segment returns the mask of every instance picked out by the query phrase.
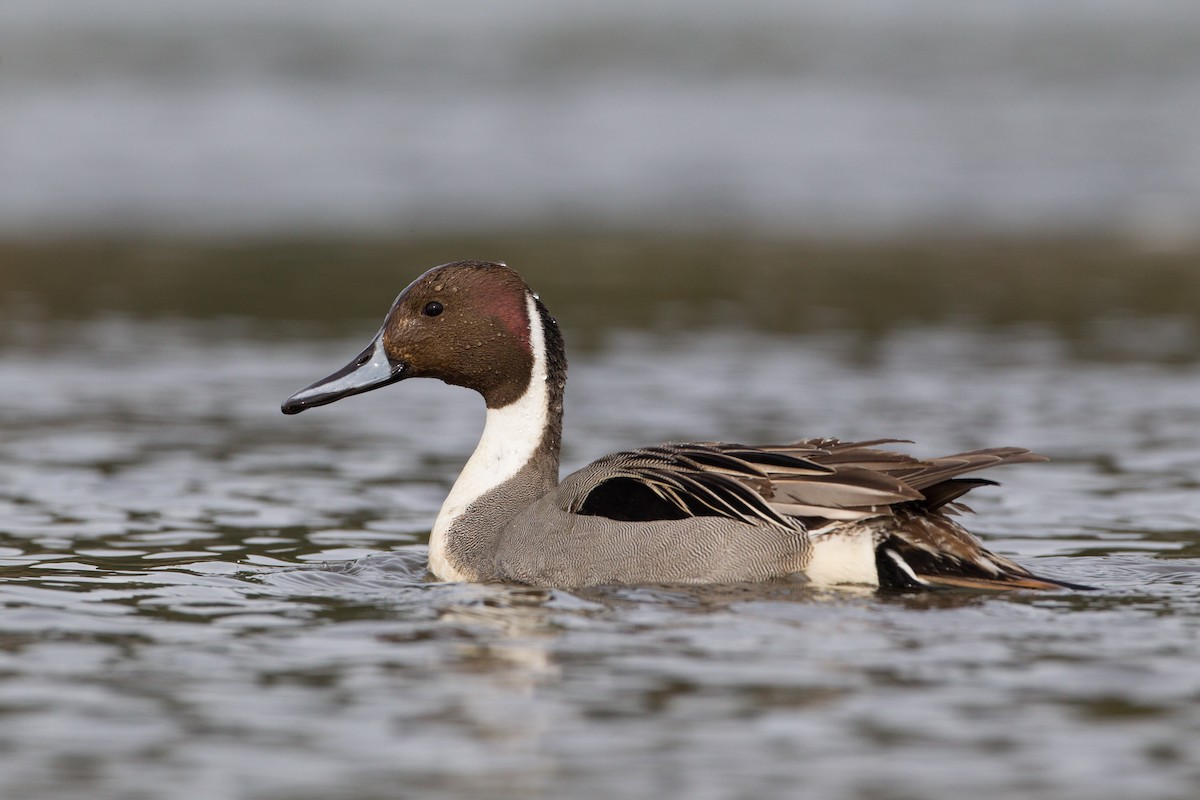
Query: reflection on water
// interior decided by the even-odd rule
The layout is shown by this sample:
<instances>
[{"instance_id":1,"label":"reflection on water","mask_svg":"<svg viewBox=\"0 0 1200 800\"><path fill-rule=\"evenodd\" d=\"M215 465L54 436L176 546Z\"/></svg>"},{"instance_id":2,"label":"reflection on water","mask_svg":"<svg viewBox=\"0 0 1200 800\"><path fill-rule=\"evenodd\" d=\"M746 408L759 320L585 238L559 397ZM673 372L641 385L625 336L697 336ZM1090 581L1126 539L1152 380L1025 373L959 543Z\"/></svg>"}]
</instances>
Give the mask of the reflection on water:
<instances>
[{"instance_id":1,"label":"reflection on water","mask_svg":"<svg viewBox=\"0 0 1200 800\"><path fill-rule=\"evenodd\" d=\"M1048 574L1102 587L1099 592L1045 596L918 595L814 590L798 585L600 588L574 592L427 583L424 536L481 426L482 404L461 390L416 380L295 418L279 414L279 400L359 350L393 295L416 270L403 247L320 268L284 248L258 272L248 252L177 251L176 267L155 267L82 249L63 267L60 249L29 251L3 274L0 303L15 310L0 331L0 796L25 798L638 797L1080 798L1191 797L1200 785L1195 669L1200 598L1200 414L1192 278L1179 262L1141 261L1142 273L1027 249L1033 262L1064 264L1056 277L1015 268L1016 284L1043 292L1025 297L1000 274L961 273L968 251L923 266L928 283L875 300L867 251L787 274L776 250L761 244L743 272L719 274L686 250L632 267L588 256L614 271L559 273L554 256L533 259L536 282L574 347L564 456L569 469L616 448L676 437L766 441L824 434L910 437L921 454L1002 443L1036 447L1055 459L999 473L1005 487L973 494L977 528L994 548ZM931 293L954 309L918 323L904 303ZM803 323L787 318L779 286L805 311ZM712 251L720 265L754 249L745 244ZM263 304L265 317L247 321L240 305Z\"/></svg>"}]
</instances>

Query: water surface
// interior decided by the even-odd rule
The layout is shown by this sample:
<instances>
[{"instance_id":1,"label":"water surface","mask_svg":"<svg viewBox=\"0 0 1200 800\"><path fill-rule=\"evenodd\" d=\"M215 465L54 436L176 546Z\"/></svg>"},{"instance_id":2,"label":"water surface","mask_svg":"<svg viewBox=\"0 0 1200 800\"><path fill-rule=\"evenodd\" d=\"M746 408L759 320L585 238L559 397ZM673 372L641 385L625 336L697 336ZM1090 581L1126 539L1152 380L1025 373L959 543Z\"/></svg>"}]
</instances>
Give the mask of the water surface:
<instances>
[{"instance_id":1,"label":"water surface","mask_svg":"<svg viewBox=\"0 0 1200 800\"><path fill-rule=\"evenodd\" d=\"M424 543L433 517L482 426L482 402L441 383L413 381L291 418L277 411L282 398L358 353L396 291L420 268L394 263L399 249L363 249L320 268L285 248L260 252L260 271L235 267L235 255L175 247L176 266L125 279L165 251L159 246L113 249L25 249L0 296L7 313L0 337L0 796L18 798L730 797L927 798L1190 798L1200 789L1200 599L1200 416L1195 317L1179 266L1117 254L1110 269L1035 247L1012 262L1052 264L1040 295L991 291L964 253L925 273L948 301L940 317L865 299L872 258L896 267L901 250L827 255L823 282L800 269L718 299L698 267L694 287L661 277L669 263L690 263L686 250L634 249L630 278L589 269L574 293L550 266L533 266L572 346L565 459L568 469L617 448L675 438L775 441L816 435L909 437L925 455L1003 443L1032 446L1055 460L997 472L1005 486L975 491L971 524L993 548L1041 572L1101 587L1095 593L1052 595L899 594L813 590L800 585L600 588L578 591L430 584L424 577ZM303 286L311 281L337 310L307 317ZM1021 270L992 274L995 286L1022 286ZM231 276L227 296L190 291ZM1072 268L1101 283L1071 284ZM251 319L239 304L275 310ZM51 268L75 280L39 280Z\"/></svg>"}]
</instances>

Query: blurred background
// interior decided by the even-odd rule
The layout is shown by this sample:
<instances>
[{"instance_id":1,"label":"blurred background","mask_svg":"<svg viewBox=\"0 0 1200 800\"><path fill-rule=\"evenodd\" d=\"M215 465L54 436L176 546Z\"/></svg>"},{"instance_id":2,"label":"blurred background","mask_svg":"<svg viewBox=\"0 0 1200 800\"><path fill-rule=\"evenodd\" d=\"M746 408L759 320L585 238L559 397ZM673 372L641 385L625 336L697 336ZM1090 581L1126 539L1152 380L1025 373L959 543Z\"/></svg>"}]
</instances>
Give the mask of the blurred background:
<instances>
[{"instance_id":1,"label":"blurred background","mask_svg":"<svg viewBox=\"0 0 1200 800\"><path fill-rule=\"evenodd\" d=\"M998 3L752 0L735 7L715 2L463 2L444 7L380 0L327 3L275 0L215 0L201 4L127 0L0 3L0 307L10 319L37 308L317 319L367 313L351 293L324 290L358 274L386 297L427 265L467 257L506 259L539 279L595 288L634 276L686 300L767 290L762 300L788 307L745 321L811 325L814 308L860 314L859 302L877 302L868 316L997 315L999 298L957 285L1001 282L1008 316L1084 315L1158 303L1170 312L1192 307L1200 226L1200 7L1186 0L1130 4L1095 0ZM626 303L645 303L654 291L622 291ZM1135 262L1156 274L1129 274Z\"/></svg>"},{"instance_id":2,"label":"blurred background","mask_svg":"<svg viewBox=\"0 0 1200 800\"><path fill-rule=\"evenodd\" d=\"M1087 0L997 3L752 0L735 8L719 2L462 2L443 7L383 0L349 0L336 6L304 0L215 0L201 4L124 0L55 0L0 6L2 39L0 232L17 237L84 234L242 236L361 234L402 238L421 233L544 228L725 229L851 239L918 234L1102 234L1156 246L1194 243L1200 216L1200 55L1195 45L1200 9L1186 0L1136 4Z\"/></svg>"},{"instance_id":3,"label":"blurred background","mask_svg":"<svg viewBox=\"0 0 1200 800\"><path fill-rule=\"evenodd\" d=\"M424 797L797 797L903 800L974 796L1055 799L1198 796L1200 744L1195 678L1200 638L1200 7L1196 0L856 0L557 0L406 2L402 0L0 0L0 718L0 796L27 798L389 798L410 787ZM807 436L914 438L920 455L997 445L1031 446L1054 460L997 474L1005 489L974 492L972 525L995 550L1048 574L1103 588L1087 595L1000 598L709 591L577 593L424 584L425 537L482 424L478 398L421 380L285 419L278 402L360 352L396 293L429 266L465 258L504 260L522 272L562 323L573 361L563 465L569 470L614 449L670 439L781 441Z\"/></svg>"}]
</instances>

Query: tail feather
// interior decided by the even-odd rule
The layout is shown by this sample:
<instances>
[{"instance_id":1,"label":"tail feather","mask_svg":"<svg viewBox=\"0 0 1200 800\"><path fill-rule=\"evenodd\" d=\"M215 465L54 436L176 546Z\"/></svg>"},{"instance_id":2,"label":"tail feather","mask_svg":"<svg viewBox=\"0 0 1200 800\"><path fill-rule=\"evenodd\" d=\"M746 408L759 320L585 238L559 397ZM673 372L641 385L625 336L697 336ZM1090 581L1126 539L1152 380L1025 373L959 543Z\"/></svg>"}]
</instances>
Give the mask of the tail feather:
<instances>
[{"instance_id":1,"label":"tail feather","mask_svg":"<svg viewBox=\"0 0 1200 800\"><path fill-rule=\"evenodd\" d=\"M1002 578L993 579L959 576L920 576L925 580L924 587L929 588L963 589L983 591L1005 591L1022 589L1040 591L1060 591L1064 590L1091 591L1094 587L1038 576L1031 573L1024 575L1007 575Z\"/></svg>"},{"instance_id":2,"label":"tail feather","mask_svg":"<svg viewBox=\"0 0 1200 800\"><path fill-rule=\"evenodd\" d=\"M876 563L879 585L885 588L908 589L963 589L981 591L1033 590L1037 591L1090 590L1095 588L1034 574L1006 558L994 554L980 546L967 558L947 550L935 551L895 535L886 537L876 548Z\"/></svg>"}]
</instances>

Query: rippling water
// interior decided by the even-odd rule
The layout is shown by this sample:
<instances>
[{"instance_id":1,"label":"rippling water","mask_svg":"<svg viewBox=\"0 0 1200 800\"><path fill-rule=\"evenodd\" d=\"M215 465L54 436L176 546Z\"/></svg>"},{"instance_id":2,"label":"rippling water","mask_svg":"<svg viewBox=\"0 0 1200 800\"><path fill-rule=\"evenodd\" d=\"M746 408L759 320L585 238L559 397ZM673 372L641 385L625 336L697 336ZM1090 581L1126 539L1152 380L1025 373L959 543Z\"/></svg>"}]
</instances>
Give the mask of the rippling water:
<instances>
[{"instance_id":1,"label":"rippling water","mask_svg":"<svg viewBox=\"0 0 1200 800\"><path fill-rule=\"evenodd\" d=\"M777 331L748 322L658 326L618 324L582 333L587 298L563 302L543 291L574 347L565 451L567 469L617 448L676 437L766 441L825 434L910 437L918 454L1005 443L1032 446L1055 460L1002 471L1003 488L976 491L972 524L994 548L1044 573L1101 587L1095 593L1054 595L882 594L774 585L687 589L652 587L566 591L430 584L424 580L424 541L435 512L481 427L482 404L461 390L416 380L290 419L278 413L280 399L354 355L375 327L366 319L328 329L306 324L118 312L9 316L0 344L0 796L18 798L166 797L193 798L552 797L1189 798L1200 789L1200 614L1200 411L1197 363L1174 348L1196 351L1194 319L1110 315L1094 320L1088 347L1048 323L894 322L875 332L836 321L807 331ZM365 295L380 316L408 273ZM358 295L362 284L344 279L341 291Z\"/></svg>"}]
</instances>

